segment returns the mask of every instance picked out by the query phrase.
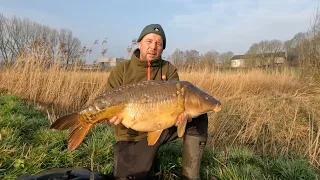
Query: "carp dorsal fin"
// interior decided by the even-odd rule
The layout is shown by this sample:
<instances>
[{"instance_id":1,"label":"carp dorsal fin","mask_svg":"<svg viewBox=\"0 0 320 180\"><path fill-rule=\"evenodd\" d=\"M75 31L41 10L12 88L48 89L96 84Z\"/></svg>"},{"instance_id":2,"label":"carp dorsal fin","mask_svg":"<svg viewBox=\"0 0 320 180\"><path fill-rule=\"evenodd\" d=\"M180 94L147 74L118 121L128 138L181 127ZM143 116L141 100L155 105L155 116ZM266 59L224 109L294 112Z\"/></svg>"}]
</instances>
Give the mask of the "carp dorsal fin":
<instances>
[{"instance_id":1,"label":"carp dorsal fin","mask_svg":"<svg viewBox=\"0 0 320 180\"><path fill-rule=\"evenodd\" d=\"M182 122L178 125L177 130L178 137L182 137L184 135L187 123L188 123L188 115L185 113L183 113L183 118Z\"/></svg>"},{"instance_id":2,"label":"carp dorsal fin","mask_svg":"<svg viewBox=\"0 0 320 180\"><path fill-rule=\"evenodd\" d=\"M157 142L163 131L164 130L156 130L158 131L148 132L147 137L148 145L153 145Z\"/></svg>"}]
</instances>

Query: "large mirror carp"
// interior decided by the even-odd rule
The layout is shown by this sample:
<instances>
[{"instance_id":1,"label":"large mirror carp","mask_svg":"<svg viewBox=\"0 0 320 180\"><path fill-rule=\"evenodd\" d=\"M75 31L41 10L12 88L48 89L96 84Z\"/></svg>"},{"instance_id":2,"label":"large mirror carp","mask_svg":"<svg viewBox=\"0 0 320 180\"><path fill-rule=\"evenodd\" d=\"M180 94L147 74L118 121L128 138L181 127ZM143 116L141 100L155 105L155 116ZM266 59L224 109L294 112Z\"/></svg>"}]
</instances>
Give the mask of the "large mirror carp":
<instances>
[{"instance_id":1,"label":"large mirror carp","mask_svg":"<svg viewBox=\"0 0 320 180\"><path fill-rule=\"evenodd\" d=\"M68 114L57 119L49 128L61 130L71 129L68 139L68 149L73 150L78 147L94 124L101 123L110 119L115 116L123 117L122 124L126 127L138 131L148 132L147 139L149 145L154 145L159 138L163 130L175 125L180 114L182 114L184 119L177 127L178 136L183 137L187 122L187 118L193 118L205 113L213 111L217 112L221 110L221 103L211 95L205 92L188 81L158 81L152 80L131 84L123 85L110 91L105 92L96 98L93 103L77 112Z\"/></svg>"}]
</instances>

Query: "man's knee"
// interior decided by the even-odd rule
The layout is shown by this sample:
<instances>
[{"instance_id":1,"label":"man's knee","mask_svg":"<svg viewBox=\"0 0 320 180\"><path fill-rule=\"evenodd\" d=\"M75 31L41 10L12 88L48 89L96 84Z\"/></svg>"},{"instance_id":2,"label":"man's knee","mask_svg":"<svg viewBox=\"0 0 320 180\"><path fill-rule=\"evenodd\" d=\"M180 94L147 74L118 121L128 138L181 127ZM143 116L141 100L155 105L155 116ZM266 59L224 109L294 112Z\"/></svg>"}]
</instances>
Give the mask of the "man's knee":
<instances>
[{"instance_id":1,"label":"man's knee","mask_svg":"<svg viewBox=\"0 0 320 180\"><path fill-rule=\"evenodd\" d=\"M208 133L208 116L207 114L203 114L195 118L193 118L191 122L187 124L186 134L191 135L207 135Z\"/></svg>"},{"instance_id":2,"label":"man's knee","mask_svg":"<svg viewBox=\"0 0 320 180\"><path fill-rule=\"evenodd\" d=\"M154 175L153 168L152 168L155 155L159 147L159 143L153 146L148 146L145 138L143 140L136 142L121 141L117 142L114 146L114 172L113 174L115 179L127 178L144 179L152 177Z\"/></svg>"}]
</instances>

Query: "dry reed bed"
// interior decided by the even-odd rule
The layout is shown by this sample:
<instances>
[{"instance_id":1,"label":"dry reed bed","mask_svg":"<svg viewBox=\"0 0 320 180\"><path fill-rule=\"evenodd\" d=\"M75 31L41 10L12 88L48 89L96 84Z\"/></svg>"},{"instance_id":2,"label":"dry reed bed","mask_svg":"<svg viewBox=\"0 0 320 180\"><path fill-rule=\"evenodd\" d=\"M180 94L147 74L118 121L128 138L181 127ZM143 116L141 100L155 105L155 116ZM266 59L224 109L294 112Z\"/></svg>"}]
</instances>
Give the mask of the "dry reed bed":
<instances>
[{"instance_id":1,"label":"dry reed bed","mask_svg":"<svg viewBox=\"0 0 320 180\"><path fill-rule=\"evenodd\" d=\"M286 155L299 154L307 157L312 164L319 168L320 150L319 142L320 138L320 89L319 85L311 81L303 80L299 79L293 72L289 71L269 73L257 70L256 71L242 72L191 73L181 72L180 75L181 80L188 80L211 94L223 102L223 110L219 113L210 113L210 143L213 147L221 150L232 145L244 145L263 155ZM0 71L0 89L4 90L10 93L19 95L24 98L39 103L44 104L51 118L77 109L92 101L96 96L104 91L108 73L98 72L82 72L57 70L57 68L44 69L41 65L32 67L26 66L23 68L16 66L10 69Z\"/></svg>"},{"instance_id":2,"label":"dry reed bed","mask_svg":"<svg viewBox=\"0 0 320 180\"><path fill-rule=\"evenodd\" d=\"M274 155L285 154L287 155L296 154L304 155L308 157L311 163L319 167L320 149L319 143L320 133L320 85L312 81L300 80L293 72L287 71L288 72L266 74L262 71L249 71L251 72L220 73L210 74L200 73L198 74L182 73L181 78L190 81L207 91L222 101L224 105L223 112L216 114L211 114L210 129L211 137L211 144L219 148L227 147L231 145L247 145L256 151L262 154Z\"/></svg>"}]
</instances>

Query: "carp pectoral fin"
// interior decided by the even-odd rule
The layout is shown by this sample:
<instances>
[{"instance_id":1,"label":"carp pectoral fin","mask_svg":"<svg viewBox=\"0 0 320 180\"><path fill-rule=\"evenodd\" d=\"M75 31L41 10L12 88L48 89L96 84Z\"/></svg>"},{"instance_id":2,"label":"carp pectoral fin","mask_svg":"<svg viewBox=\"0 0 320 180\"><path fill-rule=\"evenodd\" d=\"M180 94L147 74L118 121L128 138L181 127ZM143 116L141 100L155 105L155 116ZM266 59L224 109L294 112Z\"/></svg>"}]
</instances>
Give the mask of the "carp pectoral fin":
<instances>
[{"instance_id":1,"label":"carp pectoral fin","mask_svg":"<svg viewBox=\"0 0 320 180\"><path fill-rule=\"evenodd\" d=\"M178 137L182 137L184 135L186 127L188 121L188 117L185 113L183 116L183 118L182 122L178 125L177 130Z\"/></svg>"},{"instance_id":2,"label":"carp pectoral fin","mask_svg":"<svg viewBox=\"0 0 320 180\"><path fill-rule=\"evenodd\" d=\"M163 131L164 130L156 130L158 131L148 132L147 138L148 144L149 145L153 145L157 142Z\"/></svg>"},{"instance_id":3,"label":"carp pectoral fin","mask_svg":"<svg viewBox=\"0 0 320 180\"><path fill-rule=\"evenodd\" d=\"M98 118L105 121L105 120L109 120L115 116L120 115L124 108L122 104L118 105L112 106L107 108L109 109L107 109L96 118Z\"/></svg>"}]
</instances>

